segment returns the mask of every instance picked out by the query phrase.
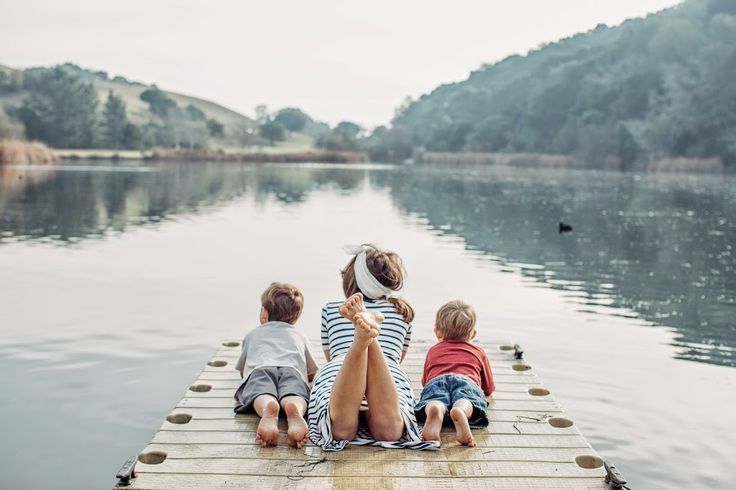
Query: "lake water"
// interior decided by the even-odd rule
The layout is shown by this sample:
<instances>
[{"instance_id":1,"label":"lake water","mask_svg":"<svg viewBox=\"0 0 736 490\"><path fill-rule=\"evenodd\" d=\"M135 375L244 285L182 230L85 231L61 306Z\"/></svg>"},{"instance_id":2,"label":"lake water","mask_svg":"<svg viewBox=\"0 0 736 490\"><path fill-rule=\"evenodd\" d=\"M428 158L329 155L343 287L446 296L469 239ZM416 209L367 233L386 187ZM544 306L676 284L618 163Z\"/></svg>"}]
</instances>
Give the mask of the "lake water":
<instances>
[{"instance_id":1,"label":"lake water","mask_svg":"<svg viewBox=\"0 0 736 490\"><path fill-rule=\"evenodd\" d=\"M291 281L305 292L306 306L298 327L316 338L321 304L341 297L339 270L348 259L341 246L371 241L401 253L410 274L404 296L416 307L415 336L430 339L435 310L448 299L461 298L477 307L480 339L519 342L544 383L603 457L614 461L635 488L731 488L736 428L733 418L736 396L736 184L735 176L665 175L560 170L476 169L443 170L373 166L263 166L228 164L64 164L56 168L10 167L0 170L0 366L4 379L0 408L2 488L109 488L122 461L144 447L223 338L240 336L257 324L260 292L273 280ZM573 225L572 233L558 234L559 220Z\"/></svg>"}]
</instances>

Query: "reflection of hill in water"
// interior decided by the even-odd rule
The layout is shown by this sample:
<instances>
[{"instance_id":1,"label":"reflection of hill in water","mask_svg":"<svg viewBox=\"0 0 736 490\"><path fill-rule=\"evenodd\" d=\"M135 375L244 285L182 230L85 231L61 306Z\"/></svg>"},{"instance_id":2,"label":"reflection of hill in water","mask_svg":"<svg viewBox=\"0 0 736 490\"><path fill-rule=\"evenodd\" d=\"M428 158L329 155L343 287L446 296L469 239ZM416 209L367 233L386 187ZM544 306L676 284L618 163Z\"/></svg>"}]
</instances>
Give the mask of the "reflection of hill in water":
<instances>
[{"instance_id":1,"label":"reflection of hill in water","mask_svg":"<svg viewBox=\"0 0 736 490\"><path fill-rule=\"evenodd\" d=\"M120 231L131 225L156 223L174 214L198 212L242 196L250 196L258 202L274 199L284 203L302 202L311 191L326 186L331 186L341 189L352 189L364 178L363 173L348 169L276 167L216 163L208 164L163 164L152 167L94 166L91 171L77 171L74 166L68 166L39 178L32 178L38 171L30 170L25 172L26 179L18 179L18 171L0 173L0 238L18 240L44 238L54 240L60 243L98 237L107 232Z\"/></svg>"},{"instance_id":2,"label":"reflection of hill in water","mask_svg":"<svg viewBox=\"0 0 736 490\"><path fill-rule=\"evenodd\" d=\"M685 359L736 366L736 272L732 244L736 244L736 187L733 177L631 174L534 170L530 171L492 169L460 173L419 170L388 175L381 173L371 175L373 183L391 188L392 197L402 210L425 217L433 228L465 238L469 248L479 249L508 262L530 263L544 267L522 266L522 273L562 290L593 312L604 310L608 314L637 315L647 320L675 328L679 334L680 356ZM556 226L561 219L575 226L572 234L559 235Z\"/></svg>"}]
</instances>

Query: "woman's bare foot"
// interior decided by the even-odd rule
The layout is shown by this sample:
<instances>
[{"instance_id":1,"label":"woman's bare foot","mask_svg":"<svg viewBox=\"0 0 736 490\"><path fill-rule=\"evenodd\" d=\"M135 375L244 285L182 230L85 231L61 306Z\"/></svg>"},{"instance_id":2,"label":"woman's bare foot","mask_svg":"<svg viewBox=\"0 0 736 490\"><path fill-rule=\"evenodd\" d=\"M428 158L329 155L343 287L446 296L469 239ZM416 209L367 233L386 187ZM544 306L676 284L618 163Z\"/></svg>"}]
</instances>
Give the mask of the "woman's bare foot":
<instances>
[{"instance_id":1,"label":"woman's bare foot","mask_svg":"<svg viewBox=\"0 0 736 490\"><path fill-rule=\"evenodd\" d=\"M360 347L367 347L380 332L380 326L384 319L383 315L380 312L374 313L367 311L363 302L363 297L360 292L350 296L338 310L341 315L353 322L356 330L355 337L355 343Z\"/></svg>"},{"instance_id":2,"label":"woman's bare foot","mask_svg":"<svg viewBox=\"0 0 736 490\"><path fill-rule=\"evenodd\" d=\"M375 328L373 324L366 322L362 316L356 316L354 326L355 324L355 334L354 345L367 348L371 343L379 334L379 330Z\"/></svg>"},{"instance_id":3,"label":"woman's bare foot","mask_svg":"<svg viewBox=\"0 0 736 490\"><path fill-rule=\"evenodd\" d=\"M467 416L461 408L457 407L453 407L450 412L451 417L455 426L456 432L456 439L460 444L472 447L476 447L476 442L470 429Z\"/></svg>"},{"instance_id":4,"label":"woman's bare foot","mask_svg":"<svg viewBox=\"0 0 736 490\"><path fill-rule=\"evenodd\" d=\"M278 423L279 405L276 399L268 402L263 410L260 422L259 423L257 429L256 441L263 447L272 446L276 446L278 441Z\"/></svg>"},{"instance_id":5,"label":"woman's bare foot","mask_svg":"<svg viewBox=\"0 0 736 490\"><path fill-rule=\"evenodd\" d=\"M347 298L345 302L339 307L338 311L342 316L346 318L352 322L354 322L356 315L362 312L366 311L365 305L363 301L363 297L361 293L356 293Z\"/></svg>"},{"instance_id":6,"label":"woman's bare foot","mask_svg":"<svg viewBox=\"0 0 736 490\"><path fill-rule=\"evenodd\" d=\"M288 402L284 404L284 409L286 413L288 425L287 435L290 445L291 445L301 450L308 441L308 427L301 411L301 407L295 402Z\"/></svg>"},{"instance_id":7,"label":"woman's bare foot","mask_svg":"<svg viewBox=\"0 0 736 490\"><path fill-rule=\"evenodd\" d=\"M426 419L422 432L422 440L429 441L440 441L441 439L440 435L442 427L445 411L444 407L435 403L430 403L425 407Z\"/></svg>"}]
</instances>

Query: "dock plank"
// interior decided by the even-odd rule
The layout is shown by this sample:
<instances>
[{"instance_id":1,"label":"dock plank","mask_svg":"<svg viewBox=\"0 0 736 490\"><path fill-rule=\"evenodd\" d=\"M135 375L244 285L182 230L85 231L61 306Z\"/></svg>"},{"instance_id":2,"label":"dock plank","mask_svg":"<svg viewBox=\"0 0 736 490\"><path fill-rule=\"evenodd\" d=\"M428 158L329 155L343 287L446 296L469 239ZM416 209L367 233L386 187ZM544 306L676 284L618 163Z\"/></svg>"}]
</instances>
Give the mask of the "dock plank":
<instances>
[{"instance_id":1,"label":"dock plank","mask_svg":"<svg viewBox=\"0 0 736 490\"><path fill-rule=\"evenodd\" d=\"M324 452L318 447L311 445L300 451L287 446L263 448L259 446L232 444L163 444L153 443L148 445L143 452L162 451L167 453L167 459L216 458L239 459L255 459L268 460L273 459L303 461L310 458L334 460L389 461L399 460L406 461L463 461L467 462L500 461L555 462L568 463L573 462L576 457L586 455L596 455L591 448L529 448L501 447L479 451L475 449L457 445L447 447L440 451L390 451L369 446L354 446L348 450L336 452Z\"/></svg>"},{"instance_id":2,"label":"dock plank","mask_svg":"<svg viewBox=\"0 0 736 490\"><path fill-rule=\"evenodd\" d=\"M208 474L219 475L248 475L257 476L274 474L290 477L304 476L306 467L310 477L340 476L374 478L419 477L491 477L572 478L606 476L602 469L584 469L574 463L544 462L497 461L490 465L485 462L445 461L405 461L395 460L388 464L383 460L308 460L298 464L292 460L274 459L268 460L267 465L261 460L256 459L194 458L167 460L167 464L147 465L139 462L138 471L144 473Z\"/></svg>"},{"instance_id":3,"label":"dock plank","mask_svg":"<svg viewBox=\"0 0 736 490\"><path fill-rule=\"evenodd\" d=\"M509 411L494 409L488 409L488 416L491 421L508 422L530 421L545 422L552 417L563 417L567 418L567 416L562 410L550 411ZM237 419L248 417L254 417L254 415L249 415L233 414L232 410L228 408L186 407L184 408L176 408L172 410L171 414L185 414L192 415L194 419L202 420L207 419Z\"/></svg>"},{"instance_id":4,"label":"dock plank","mask_svg":"<svg viewBox=\"0 0 736 490\"><path fill-rule=\"evenodd\" d=\"M187 424L178 424L165 421L159 430L164 431L213 431L236 432L256 432L258 417L244 419L239 419L201 420L193 419ZM493 434L530 434L545 435L580 434L575 426L559 428L546 423L523 421L516 422L492 422L487 429L477 430L476 434L488 433ZM286 421L280 418L279 422L282 430L286 430ZM449 425L442 429L448 433L454 433L454 429Z\"/></svg>"},{"instance_id":5,"label":"dock plank","mask_svg":"<svg viewBox=\"0 0 736 490\"><path fill-rule=\"evenodd\" d=\"M415 490L419 487L423 490L447 490L449 483L447 478L383 478L367 479L361 476L351 477L312 477L305 475L297 478L281 476L222 475L166 474L144 473L128 488L132 490L230 490L238 488L266 488L319 490L328 489L336 490L360 488L369 490L380 489ZM585 478L451 478L451 488L459 490L483 489L506 490L602 490L609 489L601 477Z\"/></svg>"}]
</instances>

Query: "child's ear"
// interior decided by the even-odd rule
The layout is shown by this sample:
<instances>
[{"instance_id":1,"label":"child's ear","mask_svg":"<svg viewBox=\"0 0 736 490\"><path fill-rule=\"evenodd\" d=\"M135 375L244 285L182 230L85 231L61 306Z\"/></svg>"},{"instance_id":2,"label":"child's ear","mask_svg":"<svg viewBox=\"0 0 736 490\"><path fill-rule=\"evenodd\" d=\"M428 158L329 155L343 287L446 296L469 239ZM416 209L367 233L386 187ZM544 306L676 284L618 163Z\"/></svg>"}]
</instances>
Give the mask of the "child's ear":
<instances>
[{"instance_id":1,"label":"child's ear","mask_svg":"<svg viewBox=\"0 0 736 490\"><path fill-rule=\"evenodd\" d=\"M263 325L263 323L267 323L269 320L269 316L268 311L264 308L262 307L260 311L260 321Z\"/></svg>"},{"instance_id":2,"label":"child's ear","mask_svg":"<svg viewBox=\"0 0 736 490\"><path fill-rule=\"evenodd\" d=\"M442 333L437 326L434 327L434 331L436 338L440 341L444 340L443 339L443 337Z\"/></svg>"},{"instance_id":3,"label":"child's ear","mask_svg":"<svg viewBox=\"0 0 736 490\"><path fill-rule=\"evenodd\" d=\"M475 338L477 334L477 330L475 329L473 329L472 333L470 338L471 340Z\"/></svg>"}]
</instances>

